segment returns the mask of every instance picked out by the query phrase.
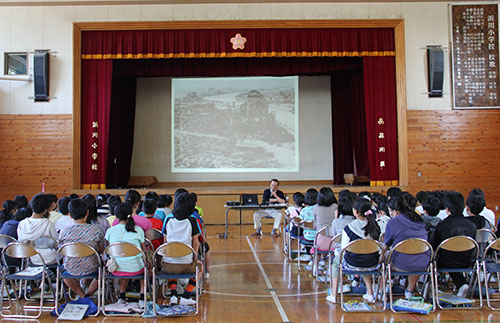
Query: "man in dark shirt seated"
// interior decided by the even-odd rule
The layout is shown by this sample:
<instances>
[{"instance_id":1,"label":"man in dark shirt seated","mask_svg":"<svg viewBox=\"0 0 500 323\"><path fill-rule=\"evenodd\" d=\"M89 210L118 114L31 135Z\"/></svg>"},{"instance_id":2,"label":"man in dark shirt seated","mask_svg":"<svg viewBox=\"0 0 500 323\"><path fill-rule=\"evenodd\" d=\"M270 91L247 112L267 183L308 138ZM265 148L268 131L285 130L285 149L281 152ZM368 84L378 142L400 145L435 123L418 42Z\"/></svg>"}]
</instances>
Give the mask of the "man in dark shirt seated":
<instances>
[{"instance_id":1,"label":"man in dark shirt seated","mask_svg":"<svg viewBox=\"0 0 500 323\"><path fill-rule=\"evenodd\" d=\"M274 222L273 229L271 234L273 237L277 237L280 235L279 230L282 217L282 211L275 209L268 209L264 210L259 210L253 214L254 218L254 225L256 232L252 236L262 236L261 223L262 217L267 217L269 216L274 218ZM272 179L270 182L270 188L265 190L263 194L262 204L267 204L282 204L286 203L285 196L282 191L278 190L279 184L279 179Z\"/></svg>"}]
</instances>

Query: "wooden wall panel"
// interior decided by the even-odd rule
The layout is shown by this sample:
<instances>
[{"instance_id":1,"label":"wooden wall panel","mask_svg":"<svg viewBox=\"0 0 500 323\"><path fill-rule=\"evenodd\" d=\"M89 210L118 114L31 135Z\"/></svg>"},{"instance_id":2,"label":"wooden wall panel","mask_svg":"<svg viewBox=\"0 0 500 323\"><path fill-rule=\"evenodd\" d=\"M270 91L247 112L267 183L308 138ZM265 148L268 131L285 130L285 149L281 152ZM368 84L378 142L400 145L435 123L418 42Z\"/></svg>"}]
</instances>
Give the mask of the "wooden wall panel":
<instances>
[{"instance_id":1,"label":"wooden wall panel","mask_svg":"<svg viewBox=\"0 0 500 323\"><path fill-rule=\"evenodd\" d=\"M468 110L438 111L408 110L408 119L409 183L410 192L415 193L421 190L431 190L440 189L460 191L466 196L471 189L478 187L483 189L486 194L487 206L496 212L497 219L500 213L495 208L500 206L500 110Z\"/></svg>"},{"instance_id":2,"label":"wooden wall panel","mask_svg":"<svg viewBox=\"0 0 500 323\"><path fill-rule=\"evenodd\" d=\"M45 182L45 190L60 196L71 189L72 181L72 115L0 115L0 201L13 198L18 194L24 194L30 199L33 195L41 191L41 185Z\"/></svg>"}]
</instances>

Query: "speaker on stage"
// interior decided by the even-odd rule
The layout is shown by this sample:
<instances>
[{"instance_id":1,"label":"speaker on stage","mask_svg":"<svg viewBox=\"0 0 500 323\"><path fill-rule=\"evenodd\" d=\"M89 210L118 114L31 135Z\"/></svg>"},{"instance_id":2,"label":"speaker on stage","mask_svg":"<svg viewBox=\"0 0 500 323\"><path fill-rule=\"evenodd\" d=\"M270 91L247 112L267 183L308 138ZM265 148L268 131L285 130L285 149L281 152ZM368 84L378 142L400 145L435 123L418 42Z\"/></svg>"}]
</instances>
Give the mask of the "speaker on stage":
<instances>
[{"instance_id":1,"label":"speaker on stage","mask_svg":"<svg viewBox=\"0 0 500 323\"><path fill-rule=\"evenodd\" d=\"M49 50L36 50L34 56L33 66L34 84L34 100L37 102L49 101L49 83L50 73L49 54Z\"/></svg>"},{"instance_id":2,"label":"speaker on stage","mask_svg":"<svg viewBox=\"0 0 500 323\"><path fill-rule=\"evenodd\" d=\"M443 49L439 46L427 46L428 78L428 91L429 97L442 97L443 93L444 67L444 58Z\"/></svg>"}]
</instances>

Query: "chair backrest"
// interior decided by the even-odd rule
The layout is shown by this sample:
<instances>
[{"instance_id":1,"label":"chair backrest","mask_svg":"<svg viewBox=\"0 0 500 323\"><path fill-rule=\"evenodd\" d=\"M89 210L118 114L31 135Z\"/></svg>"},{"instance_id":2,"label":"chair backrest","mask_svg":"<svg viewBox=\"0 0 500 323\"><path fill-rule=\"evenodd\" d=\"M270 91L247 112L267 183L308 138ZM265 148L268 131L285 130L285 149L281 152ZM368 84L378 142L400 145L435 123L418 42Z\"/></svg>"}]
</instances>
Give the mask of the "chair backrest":
<instances>
[{"instance_id":1,"label":"chair backrest","mask_svg":"<svg viewBox=\"0 0 500 323\"><path fill-rule=\"evenodd\" d=\"M496 252L500 252L500 238L497 238L488 245L485 249L483 255L483 259L486 259L486 256L490 249L492 249L496 251Z\"/></svg>"},{"instance_id":2,"label":"chair backrest","mask_svg":"<svg viewBox=\"0 0 500 323\"><path fill-rule=\"evenodd\" d=\"M57 240L50 236L44 235L39 238L30 242L29 244L34 247L36 248L45 249L57 249L58 245Z\"/></svg>"},{"instance_id":3,"label":"chair backrest","mask_svg":"<svg viewBox=\"0 0 500 323\"><path fill-rule=\"evenodd\" d=\"M383 249L380 243L377 241L369 239L361 239L350 242L342 251L347 251L356 254L369 254L377 252L384 250Z\"/></svg>"},{"instance_id":4,"label":"chair backrest","mask_svg":"<svg viewBox=\"0 0 500 323\"><path fill-rule=\"evenodd\" d=\"M13 237L8 235L2 234L0 234L0 248L4 248L7 245L12 242L16 242L17 240Z\"/></svg>"},{"instance_id":5,"label":"chair backrest","mask_svg":"<svg viewBox=\"0 0 500 323\"><path fill-rule=\"evenodd\" d=\"M160 230L154 228L147 230L145 233L145 237L152 241L152 240L163 239L163 235Z\"/></svg>"},{"instance_id":6,"label":"chair backrest","mask_svg":"<svg viewBox=\"0 0 500 323\"><path fill-rule=\"evenodd\" d=\"M477 259L479 252L479 247L476 241L470 237L466 236L455 236L447 239L442 242L436 249L434 256L435 260L438 255L441 249L448 251L457 252L461 252L470 251L476 249L476 253L473 257Z\"/></svg>"},{"instance_id":7,"label":"chair backrest","mask_svg":"<svg viewBox=\"0 0 500 323\"><path fill-rule=\"evenodd\" d=\"M65 257L76 258L81 258L90 256L94 255L97 257L99 264L101 263L99 255L97 251L91 246L78 242L70 242L63 245L58 249L58 253Z\"/></svg>"},{"instance_id":8,"label":"chair backrest","mask_svg":"<svg viewBox=\"0 0 500 323\"><path fill-rule=\"evenodd\" d=\"M326 235L326 234L328 227L324 226L326 227L321 228L316 234L315 239L313 244L313 248L316 250L327 251L332 249L329 249L331 238L333 237Z\"/></svg>"},{"instance_id":9,"label":"chair backrest","mask_svg":"<svg viewBox=\"0 0 500 323\"><path fill-rule=\"evenodd\" d=\"M159 246L155 253L155 256L159 255L163 257L169 257L174 258L188 256L186 255L193 254L195 257L196 253L192 247L180 242L169 242L171 243L166 243Z\"/></svg>"},{"instance_id":10,"label":"chair backrest","mask_svg":"<svg viewBox=\"0 0 500 323\"><path fill-rule=\"evenodd\" d=\"M144 257L146 257L145 256L141 249L128 242L116 242L111 244L104 250L103 254L114 257L129 257L136 256L140 254Z\"/></svg>"},{"instance_id":11,"label":"chair backrest","mask_svg":"<svg viewBox=\"0 0 500 323\"><path fill-rule=\"evenodd\" d=\"M341 243L342 233L339 233L330 239L328 250L334 251L335 249L335 244L339 244Z\"/></svg>"},{"instance_id":12,"label":"chair backrest","mask_svg":"<svg viewBox=\"0 0 500 323\"><path fill-rule=\"evenodd\" d=\"M5 267L9 266L8 265L5 256L8 256L12 258L20 259L24 259L39 255L42 262L42 265L45 266L45 263L42 256L40 254L35 248L26 243L20 242L12 242L3 248L2 253L2 260Z\"/></svg>"},{"instance_id":13,"label":"chair backrest","mask_svg":"<svg viewBox=\"0 0 500 323\"><path fill-rule=\"evenodd\" d=\"M497 238L494 232L488 229L478 229L476 234L476 238L475 239L477 243L488 243L496 239Z\"/></svg>"},{"instance_id":14,"label":"chair backrest","mask_svg":"<svg viewBox=\"0 0 500 323\"><path fill-rule=\"evenodd\" d=\"M413 255L420 254L430 251L429 261L432 259L433 249L429 242L423 239L419 238L411 238L402 241L395 245L391 250L388 257L388 263L391 263L392 255L393 257L394 252Z\"/></svg>"}]
</instances>

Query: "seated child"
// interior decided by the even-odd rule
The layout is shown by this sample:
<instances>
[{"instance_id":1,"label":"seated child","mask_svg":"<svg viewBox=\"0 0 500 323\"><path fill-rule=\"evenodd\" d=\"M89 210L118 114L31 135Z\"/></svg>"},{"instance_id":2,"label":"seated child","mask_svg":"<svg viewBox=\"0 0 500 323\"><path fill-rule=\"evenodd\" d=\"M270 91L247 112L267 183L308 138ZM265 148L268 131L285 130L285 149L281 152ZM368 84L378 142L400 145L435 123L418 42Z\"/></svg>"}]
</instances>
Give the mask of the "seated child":
<instances>
[{"instance_id":1,"label":"seated child","mask_svg":"<svg viewBox=\"0 0 500 323\"><path fill-rule=\"evenodd\" d=\"M136 225L132 216L132 206L128 203L121 203L115 207L114 212L119 222L106 231L105 239L111 244L117 242L127 242L145 251L144 238L144 232L140 227ZM125 277L139 275L144 273L145 267L142 256L140 254L134 257L115 257L117 268L112 274L116 276L121 276L125 278L120 279L119 290L119 298L118 303L124 304L126 303L125 294L129 280ZM141 278L140 283L140 289L141 293L138 305L142 309L144 306L144 282Z\"/></svg>"},{"instance_id":2,"label":"seated child","mask_svg":"<svg viewBox=\"0 0 500 323\"><path fill-rule=\"evenodd\" d=\"M68 208L70 215L74 222L72 225L62 230L59 237L59 246L72 242L78 242L93 247L100 255L106 246L106 242L101 229L98 225L86 223L88 212L88 208L86 202L78 198L72 200L69 204ZM81 276L95 273L98 269L99 262L95 255L81 258L64 257L64 270L74 276ZM83 289L77 279L63 278L65 284L81 298L92 295L97 291L98 283L96 279L92 280L86 293Z\"/></svg>"},{"instance_id":3,"label":"seated child","mask_svg":"<svg viewBox=\"0 0 500 323\"><path fill-rule=\"evenodd\" d=\"M58 209L59 211L62 215L59 219L54 222L54 226L55 226L57 232L59 233L64 229L73 225L74 223L73 219L72 218L68 213L68 206L70 201L70 197L65 196L58 200Z\"/></svg>"},{"instance_id":4,"label":"seated child","mask_svg":"<svg viewBox=\"0 0 500 323\"><path fill-rule=\"evenodd\" d=\"M17 229L18 236L18 240L22 242L36 241L42 236L49 236L57 240L58 236L53 222L49 221L49 211L53 203L51 198L42 192L34 196L30 202L30 206L33 212L31 217L25 219L20 222ZM46 265L53 264L56 262L57 250L52 248L37 248L37 250L41 255ZM42 261L38 256L34 256L30 259L34 265L43 265Z\"/></svg>"},{"instance_id":5,"label":"seated child","mask_svg":"<svg viewBox=\"0 0 500 323\"><path fill-rule=\"evenodd\" d=\"M157 229L161 231L163 226L163 222L159 219L154 217L154 216L156 209L156 201L152 199L146 199L143 204L143 212L145 213L145 217L152 223L152 228ZM159 239L158 239L151 241L155 251L163 242L163 238Z\"/></svg>"},{"instance_id":6,"label":"seated child","mask_svg":"<svg viewBox=\"0 0 500 323\"><path fill-rule=\"evenodd\" d=\"M198 253L199 243L198 237L200 233L196 219L191 216L195 210L195 198L189 193L181 193L176 198L174 203L173 216L167 218L164 225L165 242L181 242L193 247L196 254ZM193 272L196 270L197 262L191 255L175 258L164 257L162 260L162 271L170 273L178 273ZM196 303L191 298L194 294L196 283L194 279L190 278L183 295L179 298L177 294L177 280L173 279L169 280L169 288L171 292L170 304L192 305Z\"/></svg>"},{"instance_id":7,"label":"seated child","mask_svg":"<svg viewBox=\"0 0 500 323\"><path fill-rule=\"evenodd\" d=\"M364 198L359 197L354 201L353 212L356 219L348 224L344 229L342 233L342 237L341 248L344 249L350 242L361 239L367 239L378 240L380 235L380 228L376 222L371 210L371 202ZM369 271L378 268L380 255L377 253L362 255L355 255L349 252L346 252L342 260L342 266L348 270L364 270ZM369 303L374 303L376 299L373 293L371 275L361 275L365 283L367 292L363 297L364 300Z\"/></svg>"},{"instance_id":8,"label":"seated child","mask_svg":"<svg viewBox=\"0 0 500 323\"><path fill-rule=\"evenodd\" d=\"M173 201L171 196L169 195L160 195L159 199L157 203L157 210L155 213L155 217L163 221L164 221L166 216L172 213L172 211L170 207Z\"/></svg>"}]
</instances>

